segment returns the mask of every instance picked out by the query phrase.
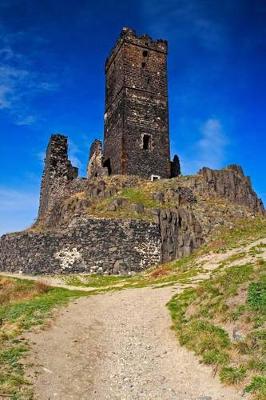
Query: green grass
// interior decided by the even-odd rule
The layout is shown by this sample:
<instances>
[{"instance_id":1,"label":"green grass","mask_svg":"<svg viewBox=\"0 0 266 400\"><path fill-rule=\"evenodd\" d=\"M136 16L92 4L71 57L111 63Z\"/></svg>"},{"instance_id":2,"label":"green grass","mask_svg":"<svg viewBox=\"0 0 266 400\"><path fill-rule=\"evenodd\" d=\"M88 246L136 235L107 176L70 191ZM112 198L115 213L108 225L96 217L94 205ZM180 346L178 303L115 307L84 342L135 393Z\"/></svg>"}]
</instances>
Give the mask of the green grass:
<instances>
[{"instance_id":1,"label":"green grass","mask_svg":"<svg viewBox=\"0 0 266 400\"><path fill-rule=\"evenodd\" d=\"M246 375L246 369L242 366L238 368L225 366L227 367L222 367L222 368L219 375L221 380L221 382L231 385L233 384L237 384L243 381Z\"/></svg>"},{"instance_id":2,"label":"green grass","mask_svg":"<svg viewBox=\"0 0 266 400\"><path fill-rule=\"evenodd\" d=\"M60 288L52 288L40 283L24 280L0 277L0 319L1 323L0 332L0 396L6 396L14 400L23 399L28 400L32 399L31 387L24 377L24 368L21 363L21 359L28 350L28 343L20 336L34 326L43 324L51 315L52 310L57 306L65 304L71 300L88 294L86 292L76 291L71 291Z\"/></svg>"},{"instance_id":3,"label":"green grass","mask_svg":"<svg viewBox=\"0 0 266 400\"><path fill-rule=\"evenodd\" d=\"M266 396L266 376L255 376L254 378L253 376L251 383L245 388L245 392L255 394L257 400L265 400Z\"/></svg>"},{"instance_id":4,"label":"green grass","mask_svg":"<svg viewBox=\"0 0 266 400\"><path fill-rule=\"evenodd\" d=\"M232 229L228 229L228 227L220 228L214 236L210 242L203 246L201 251L204 253L211 251L219 253L224 252L228 250L248 243L251 241L255 241L266 237L266 218L262 217L258 217L251 219L242 219L238 221L234 221L234 226Z\"/></svg>"},{"instance_id":5,"label":"green grass","mask_svg":"<svg viewBox=\"0 0 266 400\"><path fill-rule=\"evenodd\" d=\"M256 311L260 311L261 313L266 314L266 274L262 276L261 276L259 280L257 282L253 282L249 284L248 291L248 300L247 298L248 303L252 309Z\"/></svg>"},{"instance_id":6,"label":"green grass","mask_svg":"<svg viewBox=\"0 0 266 400\"><path fill-rule=\"evenodd\" d=\"M122 283L131 279L127 276L103 275L91 274L85 274L83 275L67 275L63 277L64 282L69 285L76 286L85 287L89 287L98 288L107 287Z\"/></svg>"},{"instance_id":7,"label":"green grass","mask_svg":"<svg viewBox=\"0 0 266 400\"><path fill-rule=\"evenodd\" d=\"M218 269L212 274L211 278L201 283L195 288L190 288L172 298L168 305L173 321L173 326L180 343L199 356L202 362L212 366L218 372L222 382L228 384L243 384L246 379L250 379L249 391L253 393L256 399L260 400L265 387L261 384L263 388L254 389L253 379L254 373L265 373L266 367L265 359L266 351L266 331L264 327L266 323L266 309L265 305L266 293L266 262L255 263ZM229 335L225 327L228 322L241 326L245 333L240 340L234 340Z\"/></svg>"},{"instance_id":8,"label":"green grass","mask_svg":"<svg viewBox=\"0 0 266 400\"><path fill-rule=\"evenodd\" d=\"M160 202L153 200L149 192L146 191L141 188L126 188L121 191L120 196L126 199L131 203L142 204L144 207L149 208L156 208L160 206Z\"/></svg>"}]
</instances>

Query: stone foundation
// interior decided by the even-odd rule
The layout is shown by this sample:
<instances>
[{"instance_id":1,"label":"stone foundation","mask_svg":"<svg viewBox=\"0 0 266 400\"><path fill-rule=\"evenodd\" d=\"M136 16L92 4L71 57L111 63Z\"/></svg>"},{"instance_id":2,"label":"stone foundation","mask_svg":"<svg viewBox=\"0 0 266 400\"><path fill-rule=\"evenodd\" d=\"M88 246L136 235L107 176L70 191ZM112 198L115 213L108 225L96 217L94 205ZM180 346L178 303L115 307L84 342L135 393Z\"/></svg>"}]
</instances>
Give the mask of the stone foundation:
<instances>
[{"instance_id":1,"label":"stone foundation","mask_svg":"<svg viewBox=\"0 0 266 400\"><path fill-rule=\"evenodd\" d=\"M24 232L2 236L0 243L0 270L11 272L21 272L29 274L93 273L116 274L128 274L141 271L149 266L160 263L161 257L161 242L159 225L140 221L129 221L98 219L89 219L84 222L80 221L73 227L59 233L55 232L36 233L30 232Z\"/></svg>"}]
</instances>

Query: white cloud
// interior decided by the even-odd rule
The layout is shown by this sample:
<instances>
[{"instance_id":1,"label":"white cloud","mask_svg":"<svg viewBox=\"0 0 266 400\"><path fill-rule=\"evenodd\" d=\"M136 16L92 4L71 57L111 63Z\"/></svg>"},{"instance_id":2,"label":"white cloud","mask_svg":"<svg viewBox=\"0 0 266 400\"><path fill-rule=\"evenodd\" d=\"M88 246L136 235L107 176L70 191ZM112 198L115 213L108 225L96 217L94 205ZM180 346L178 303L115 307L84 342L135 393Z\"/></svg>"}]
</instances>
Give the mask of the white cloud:
<instances>
[{"instance_id":1,"label":"white cloud","mask_svg":"<svg viewBox=\"0 0 266 400\"><path fill-rule=\"evenodd\" d=\"M222 124L220 120L215 118L210 118L202 124L199 128L199 137L197 141L191 147L188 154L181 156L181 163L182 169L184 174L192 174L196 172L201 168L205 166L216 169L223 167L226 157L226 147L228 143L228 138L224 131Z\"/></svg>"},{"instance_id":2,"label":"white cloud","mask_svg":"<svg viewBox=\"0 0 266 400\"><path fill-rule=\"evenodd\" d=\"M198 146L202 161L210 165L215 168L219 168L224 159L225 147L227 143L227 139L223 130L221 123L218 119L213 119L211 118L206 121L201 128L202 136L197 145Z\"/></svg>"},{"instance_id":3,"label":"white cloud","mask_svg":"<svg viewBox=\"0 0 266 400\"><path fill-rule=\"evenodd\" d=\"M32 125L37 121L37 117L32 115L27 115L29 116L22 116L20 120L19 116L16 122L15 120L15 124L19 126L23 126L28 125L26 126Z\"/></svg>"},{"instance_id":4,"label":"white cloud","mask_svg":"<svg viewBox=\"0 0 266 400\"><path fill-rule=\"evenodd\" d=\"M0 25L0 110L8 112L16 125L31 125L35 123L37 118L33 110L32 100L36 95L50 91L57 90L58 84L45 73L35 69L32 61L29 55L21 54L13 50L16 40L21 41L29 46L29 40L33 40L38 43L39 38L29 39L22 31L16 34L10 35L4 33L4 28Z\"/></svg>"},{"instance_id":5,"label":"white cloud","mask_svg":"<svg viewBox=\"0 0 266 400\"><path fill-rule=\"evenodd\" d=\"M1 59L8 60L13 59L15 56L14 52L12 50L9 46L6 46L0 49L0 55Z\"/></svg>"},{"instance_id":6,"label":"white cloud","mask_svg":"<svg viewBox=\"0 0 266 400\"><path fill-rule=\"evenodd\" d=\"M39 200L39 194L37 191L29 190L30 191L22 190L17 190L13 188L4 186L0 186L0 235L5 233L10 232L16 231L24 229L32 224L37 215L38 206Z\"/></svg>"},{"instance_id":7,"label":"white cloud","mask_svg":"<svg viewBox=\"0 0 266 400\"><path fill-rule=\"evenodd\" d=\"M77 144L73 142L74 141L69 139L68 141L69 145L69 153L68 151L69 158L73 166L80 168L78 169L82 168L82 163L80 159L80 154L81 156L82 151Z\"/></svg>"},{"instance_id":8,"label":"white cloud","mask_svg":"<svg viewBox=\"0 0 266 400\"><path fill-rule=\"evenodd\" d=\"M6 84L1 84L0 87L0 109L2 109L9 108L11 104L9 98L12 92L11 88Z\"/></svg>"}]
</instances>

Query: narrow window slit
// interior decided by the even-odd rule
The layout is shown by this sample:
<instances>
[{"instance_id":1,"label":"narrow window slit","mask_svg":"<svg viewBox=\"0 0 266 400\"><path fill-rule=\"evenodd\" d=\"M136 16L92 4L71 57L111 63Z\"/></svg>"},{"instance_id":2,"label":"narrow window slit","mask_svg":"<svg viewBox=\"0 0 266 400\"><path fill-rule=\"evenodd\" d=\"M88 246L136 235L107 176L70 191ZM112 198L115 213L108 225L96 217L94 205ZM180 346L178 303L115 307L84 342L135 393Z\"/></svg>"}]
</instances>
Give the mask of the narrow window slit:
<instances>
[{"instance_id":1,"label":"narrow window slit","mask_svg":"<svg viewBox=\"0 0 266 400\"><path fill-rule=\"evenodd\" d=\"M143 149L145 150L149 150L150 146L150 135L145 134L144 136L143 134Z\"/></svg>"}]
</instances>

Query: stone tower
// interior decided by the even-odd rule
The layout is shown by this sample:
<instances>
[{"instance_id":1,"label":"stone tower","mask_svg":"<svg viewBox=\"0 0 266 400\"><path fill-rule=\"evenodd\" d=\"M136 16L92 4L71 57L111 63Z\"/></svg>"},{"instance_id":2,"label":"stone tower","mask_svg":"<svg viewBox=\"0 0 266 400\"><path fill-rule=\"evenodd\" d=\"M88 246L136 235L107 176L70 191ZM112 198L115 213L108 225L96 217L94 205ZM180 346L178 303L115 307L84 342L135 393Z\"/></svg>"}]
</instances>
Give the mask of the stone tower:
<instances>
[{"instance_id":1,"label":"stone tower","mask_svg":"<svg viewBox=\"0 0 266 400\"><path fill-rule=\"evenodd\" d=\"M104 143L104 166L108 168L110 174L119 174L138 175L148 179L153 175L157 175L163 178L170 178L171 174L169 143L168 108L167 71L167 42L163 40L154 40L147 36L137 36L135 32L128 28L123 28L120 37L106 62L105 68L106 80Z\"/></svg>"}]
</instances>

